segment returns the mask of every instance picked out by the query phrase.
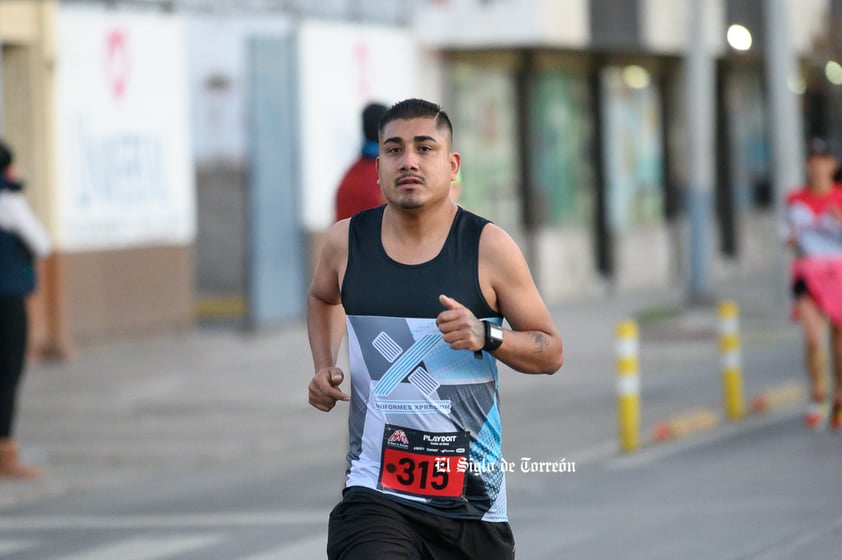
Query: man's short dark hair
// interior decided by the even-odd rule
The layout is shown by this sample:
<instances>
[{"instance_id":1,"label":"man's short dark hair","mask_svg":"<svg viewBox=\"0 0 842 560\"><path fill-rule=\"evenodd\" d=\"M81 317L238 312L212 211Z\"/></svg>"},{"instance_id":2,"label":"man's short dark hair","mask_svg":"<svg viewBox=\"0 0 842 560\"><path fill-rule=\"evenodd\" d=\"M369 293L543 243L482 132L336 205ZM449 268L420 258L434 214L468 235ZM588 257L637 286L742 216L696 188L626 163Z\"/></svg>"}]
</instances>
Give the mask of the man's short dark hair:
<instances>
[{"instance_id":1,"label":"man's short dark hair","mask_svg":"<svg viewBox=\"0 0 842 560\"><path fill-rule=\"evenodd\" d=\"M14 160L14 156L13 153L6 143L0 140L0 173L5 173Z\"/></svg>"},{"instance_id":2,"label":"man's short dark hair","mask_svg":"<svg viewBox=\"0 0 842 560\"><path fill-rule=\"evenodd\" d=\"M446 130L449 134L452 142L453 132L452 124L448 115L439 105L422 99L413 98L401 101L390 107L383 116L380 122L379 131L381 136L386 125L393 120L403 119L426 118L434 118L438 129Z\"/></svg>"}]
</instances>

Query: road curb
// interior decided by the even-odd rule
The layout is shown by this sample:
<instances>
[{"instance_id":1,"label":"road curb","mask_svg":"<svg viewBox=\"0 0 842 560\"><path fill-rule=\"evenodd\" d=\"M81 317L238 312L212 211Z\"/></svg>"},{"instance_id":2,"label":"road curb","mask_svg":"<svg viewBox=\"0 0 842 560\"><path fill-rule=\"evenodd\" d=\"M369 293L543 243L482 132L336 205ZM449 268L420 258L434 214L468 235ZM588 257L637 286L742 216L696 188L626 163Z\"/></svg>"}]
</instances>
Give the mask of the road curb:
<instances>
[{"instance_id":1,"label":"road curb","mask_svg":"<svg viewBox=\"0 0 842 560\"><path fill-rule=\"evenodd\" d=\"M713 429L721 423L721 415L709 408L698 408L689 411L656 423L651 432L649 439L650 443L655 443L673 440L682 437L702 431Z\"/></svg>"},{"instance_id":2,"label":"road curb","mask_svg":"<svg viewBox=\"0 0 842 560\"><path fill-rule=\"evenodd\" d=\"M750 410L752 414L759 414L790 406L806 400L806 392L803 384L795 382L787 382L760 393L753 398L751 402Z\"/></svg>"},{"instance_id":3,"label":"road curb","mask_svg":"<svg viewBox=\"0 0 842 560\"><path fill-rule=\"evenodd\" d=\"M703 431L712 430L722 423L723 415L710 408L696 408L656 423L650 432L649 443L654 444L673 440ZM794 381L790 381L770 388L757 394L751 401L750 410L751 415L765 414L793 406L806 400L806 393L803 384Z\"/></svg>"}]
</instances>

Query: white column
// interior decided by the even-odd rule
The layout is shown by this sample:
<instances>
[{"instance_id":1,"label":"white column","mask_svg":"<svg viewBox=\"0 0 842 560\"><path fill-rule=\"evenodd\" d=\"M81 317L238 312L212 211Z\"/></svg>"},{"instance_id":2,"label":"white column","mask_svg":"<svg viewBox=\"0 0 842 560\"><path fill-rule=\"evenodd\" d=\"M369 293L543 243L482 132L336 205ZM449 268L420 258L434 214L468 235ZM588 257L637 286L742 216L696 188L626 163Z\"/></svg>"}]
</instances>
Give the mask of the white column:
<instances>
[{"instance_id":1,"label":"white column","mask_svg":"<svg viewBox=\"0 0 842 560\"><path fill-rule=\"evenodd\" d=\"M685 59L686 71L685 99L687 108L689 157L688 162L689 171L686 198L686 207L690 230L688 239L689 247L689 271L687 294L689 301L708 301L711 296L711 266L713 243L713 180L714 150L713 141L715 117L715 66L706 34L712 3L707 0L691 0L689 24L689 43Z\"/></svg>"}]
</instances>

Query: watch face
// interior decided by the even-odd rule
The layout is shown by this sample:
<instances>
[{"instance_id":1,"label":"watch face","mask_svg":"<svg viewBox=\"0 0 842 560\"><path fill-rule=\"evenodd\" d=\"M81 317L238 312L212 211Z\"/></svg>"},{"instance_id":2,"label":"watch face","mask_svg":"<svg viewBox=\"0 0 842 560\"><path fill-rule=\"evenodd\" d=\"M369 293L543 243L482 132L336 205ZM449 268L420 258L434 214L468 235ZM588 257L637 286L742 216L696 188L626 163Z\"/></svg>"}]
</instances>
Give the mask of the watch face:
<instances>
[{"instance_id":1,"label":"watch face","mask_svg":"<svg viewBox=\"0 0 842 560\"><path fill-rule=\"evenodd\" d=\"M503 328L497 325L486 321L485 324L485 336L486 338L484 348L487 351L492 351L497 349L503 342Z\"/></svg>"},{"instance_id":2,"label":"watch face","mask_svg":"<svg viewBox=\"0 0 842 560\"><path fill-rule=\"evenodd\" d=\"M503 331L501 327L492 324L489 329L490 333L491 339L496 342L502 342L503 336Z\"/></svg>"}]
</instances>

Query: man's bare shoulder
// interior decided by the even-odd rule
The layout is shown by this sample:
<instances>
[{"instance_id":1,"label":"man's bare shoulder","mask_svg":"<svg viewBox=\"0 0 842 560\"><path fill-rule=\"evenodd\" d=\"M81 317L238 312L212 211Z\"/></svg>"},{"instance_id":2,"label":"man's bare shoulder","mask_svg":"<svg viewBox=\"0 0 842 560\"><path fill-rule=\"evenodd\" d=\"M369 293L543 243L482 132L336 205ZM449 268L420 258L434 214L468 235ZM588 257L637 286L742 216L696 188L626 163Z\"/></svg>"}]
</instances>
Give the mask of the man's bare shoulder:
<instances>
[{"instance_id":1,"label":"man's bare shoulder","mask_svg":"<svg viewBox=\"0 0 842 560\"><path fill-rule=\"evenodd\" d=\"M326 233L322 249L322 251L347 251L348 243L348 237L350 225L350 217L336 222L330 227Z\"/></svg>"},{"instance_id":2,"label":"man's bare shoulder","mask_svg":"<svg viewBox=\"0 0 842 560\"><path fill-rule=\"evenodd\" d=\"M525 256L521 249L508 232L493 223L489 223L482 230L479 247L479 264L481 283L496 293L503 284L514 285L529 284L531 276Z\"/></svg>"},{"instance_id":3,"label":"man's bare shoulder","mask_svg":"<svg viewBox=\"0 0 842 560\"><path fill-rule=\"evenodd\" d=\"M507 231L493 223L489 223L483 228L480 239L480 259L484 261L489 260L495 262L504 263L509 262L513 259L520 261L523 257L521 249Z\"/></svg>"},{"instance_id":4,"label":"man's bare shoulder","mask_svg":"<svg viewBox=\"0 0 842 560\"><path fill-rule=\"evenodd\" d=\"M337 269L343 266L348 254L348 240L350 219L344 219L336 222L328 229L323 238L319 252L320 256L319 259L320 267L327 267L327 269Z\"/></svg>"}]
</instances>

